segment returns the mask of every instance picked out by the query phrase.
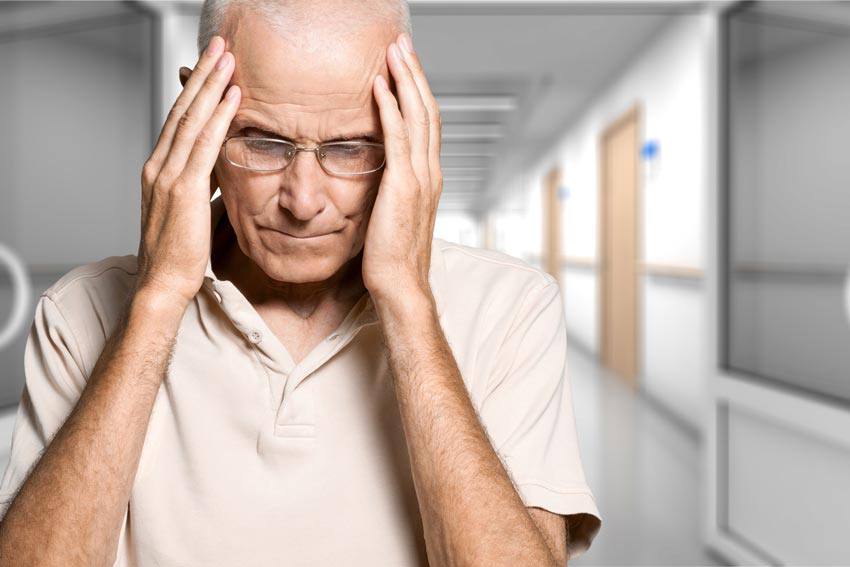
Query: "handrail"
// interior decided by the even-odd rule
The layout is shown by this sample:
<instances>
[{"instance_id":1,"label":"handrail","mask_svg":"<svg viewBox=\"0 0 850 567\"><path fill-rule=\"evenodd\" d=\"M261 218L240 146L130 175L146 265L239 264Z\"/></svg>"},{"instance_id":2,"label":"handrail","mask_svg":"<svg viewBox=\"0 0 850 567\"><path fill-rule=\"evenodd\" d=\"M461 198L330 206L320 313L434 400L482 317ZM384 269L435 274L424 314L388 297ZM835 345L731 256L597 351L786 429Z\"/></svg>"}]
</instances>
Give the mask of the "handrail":
<instances>
[{"instance_id":1,"label":"handrail","mask_svg":"<svg viewBox=\"0 0 850 567\"><path fill-rule=\"evenodd\" d=\"M843 278L847 272L847 267L838 265L766 262L739 262L732 265L732 272L736 274L758 276L838 278Z\"/></svg>"},{"instance_id":2,"label":"handrail","mask_svg":"<svg viewBox=\"0 0 850 567\"><path fill-rule=\"evenodd\" d=\"M704 271L700 268L694 266L652 263L643 263L639 265L639 272L645 276L684 279L699 280L704 278ZM562 267L582 269L591 269L596 270L600 268L600 263L595 258L589 257L585 257L568 256L562 258Z\"/></svg>"}]
</instances>

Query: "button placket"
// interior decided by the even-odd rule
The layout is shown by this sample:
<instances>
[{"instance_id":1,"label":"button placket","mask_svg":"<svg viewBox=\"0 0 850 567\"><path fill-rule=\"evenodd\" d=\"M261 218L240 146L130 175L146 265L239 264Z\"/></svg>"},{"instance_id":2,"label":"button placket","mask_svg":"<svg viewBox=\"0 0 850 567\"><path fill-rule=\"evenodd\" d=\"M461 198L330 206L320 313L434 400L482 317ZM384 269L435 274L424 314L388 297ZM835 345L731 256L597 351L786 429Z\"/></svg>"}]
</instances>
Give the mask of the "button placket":
<instances>
[{"instance_id":1,"label":"button placket","mask_svg":"<svg viewBox=\"0 0 850 567\"><path fill-rule=\"evenodd\" d=\"M311 421L315 420L311 388L307 388L294 398L290 398L297 387L353 338L362 327L376 321L374 310L367 306L365 310L357 307L351 310L341 326L327 337L314 352L298 364L294 362L285 347L272 336L257 312L240 294L234 294L234 300L229 302L227 312L237 328L262 358L259 362L266 366L273 402L277 406L274 411L274 427L277 436L294 436L296 431L312 429ZM279 374L270 371L275 369L267 365L280 363ZM368 302L368 296L361 301Z\"/></svg>"},{"instance_id":2,"label":"button placket","mask_svg":"<svg viewBox=\"0 0 850 567\"><path fill-rule=\"evenodd\" d=\"M286 436L293 436L295 431L308 427L314 427L306 422L315 422L315 389L309 385L301 386L306 381L322 367L325 363L352 341L362 324L352 329L349 324L334 332L305 358L293 367L290 373L286 376L275 422L276 432L287 431ZM294 422L293 404L298 408L296 412L301 414L301 418ZM307 415L311 417L304 420Z\"/></svg>"},{"instance_id":3,"label":"button placket","mask_svg":"<svg viewBox=\"0 0 850 567\"><path fill-rule=\"evenodd\" d=\"M358 323L350 329L344 331L333 333L337 337L333 339L329 336L327 342L327 348L319 355L314 360L306 359L299 364L297 370L290 375L287 380L284 388L283 401L306 379L332 357L354 339L361 329L367 326L378 323L374 320L368 319Z\"/></svg>"}]
</instances>

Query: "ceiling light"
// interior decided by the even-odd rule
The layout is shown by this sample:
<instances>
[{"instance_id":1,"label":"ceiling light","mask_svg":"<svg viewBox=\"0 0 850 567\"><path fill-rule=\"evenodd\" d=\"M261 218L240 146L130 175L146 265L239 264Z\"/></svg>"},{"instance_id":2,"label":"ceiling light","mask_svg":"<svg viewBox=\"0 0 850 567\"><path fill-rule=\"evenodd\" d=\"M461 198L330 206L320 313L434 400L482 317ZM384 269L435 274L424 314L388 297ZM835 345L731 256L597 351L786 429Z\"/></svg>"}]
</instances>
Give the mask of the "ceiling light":
<instances>
[{"instance_id":1,"label":"ceiling light","mask_svg":"<svg viewBox=\"0 0 850 567\"><path fill-rule=\"evenodd\" d=\"M516 110L517 106L515 97L502 95L438 95L436 98L440 112L490 111L503 112L508 112Z\"/></svg>"},{"instance_id":2,"label":"ceiling light","mask_svg":"<svg viewBox=\"0 0 850 567\"><path fill-rule=\"evenodd\" d=\"M441 139L448 141L464 141L487 140L495 140L503 137L502 127L498 124L484 123L444 123L442 127Z\"/></svg>"}]
</instances>

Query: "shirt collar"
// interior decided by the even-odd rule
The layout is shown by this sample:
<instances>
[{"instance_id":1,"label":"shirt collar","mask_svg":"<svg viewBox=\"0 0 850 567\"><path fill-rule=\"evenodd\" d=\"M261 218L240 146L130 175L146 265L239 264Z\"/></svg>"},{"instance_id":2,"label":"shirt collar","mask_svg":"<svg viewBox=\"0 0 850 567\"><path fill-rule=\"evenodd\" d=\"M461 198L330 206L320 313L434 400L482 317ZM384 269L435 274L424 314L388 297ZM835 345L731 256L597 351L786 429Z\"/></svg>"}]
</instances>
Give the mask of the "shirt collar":
<instances>
[{"instance_id":1,"label":"shirt collar","mask_svg":"<svg viewBox=\"0 0 850 567\"><path fill-rule=\"evenodd\" d=\"M431 260L429 274L429 282L436 304L438 315L442 316L445 294L444 290L446 269L442 251L443 239L433 238L431 249ZM211 284L220 281L213 272L211 260L215 238L215 230L224 215L226 217L226 209L223 200L220 195L211 201L210 251L205 272L205 280ZM377 319L372 301L370 296L364 313L369 321Z\"/></svg>"}]
</instances>

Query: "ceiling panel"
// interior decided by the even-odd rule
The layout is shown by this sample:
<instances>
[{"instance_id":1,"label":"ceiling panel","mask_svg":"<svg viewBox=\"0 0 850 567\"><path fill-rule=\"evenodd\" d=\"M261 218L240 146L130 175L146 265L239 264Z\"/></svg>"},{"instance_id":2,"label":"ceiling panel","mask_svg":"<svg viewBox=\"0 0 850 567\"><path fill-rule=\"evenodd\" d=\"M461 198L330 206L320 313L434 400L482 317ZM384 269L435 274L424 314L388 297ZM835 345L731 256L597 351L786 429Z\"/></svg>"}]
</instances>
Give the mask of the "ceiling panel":
<instances>
[{"instance_id":1,"label":"ceiling panel","mask_svg":"<svg viewBox=\"0 0 850 567\"><path fill-rule=\"evenodd\" d=\"M446 183L443 195L456 194L450 206L482 209L491 198L500 181L527 164L545 145L558 137L599 90L606 86L675 15L697 8L697 3L647 4L551 2L435 2L411 1L414 44L440 108L443 127L441 161L445 180L476 179L460 185Z\"/></svg>"}]
</instances>

